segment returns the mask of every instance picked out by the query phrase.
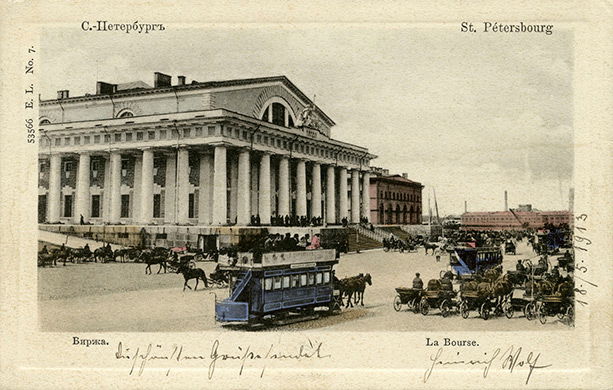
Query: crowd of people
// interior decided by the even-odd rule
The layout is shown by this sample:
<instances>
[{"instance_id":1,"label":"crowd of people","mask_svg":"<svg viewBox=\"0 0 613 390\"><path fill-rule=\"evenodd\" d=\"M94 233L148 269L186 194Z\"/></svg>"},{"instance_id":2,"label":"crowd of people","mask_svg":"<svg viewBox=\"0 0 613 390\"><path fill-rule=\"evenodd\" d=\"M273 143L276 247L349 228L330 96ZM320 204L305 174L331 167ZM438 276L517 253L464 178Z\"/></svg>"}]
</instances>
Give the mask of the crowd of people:
<instances>
[{"instance_id":1,"label":"crowd of people","mask_svg":"<svg viewBox=\"0 0 613 390\"><path fill-rule=\"evenodd\" d=\"M298 227L309 227L321 226L323 225L323 221L322 217L314 217L310 219L305 216L299 216L295 214L290 215L275 215L271 216L271 221L270 225L273 226ZM250 226L262 226L261 219L259 215L252 215L250 219Z\"/></svg>"}]
</instances>

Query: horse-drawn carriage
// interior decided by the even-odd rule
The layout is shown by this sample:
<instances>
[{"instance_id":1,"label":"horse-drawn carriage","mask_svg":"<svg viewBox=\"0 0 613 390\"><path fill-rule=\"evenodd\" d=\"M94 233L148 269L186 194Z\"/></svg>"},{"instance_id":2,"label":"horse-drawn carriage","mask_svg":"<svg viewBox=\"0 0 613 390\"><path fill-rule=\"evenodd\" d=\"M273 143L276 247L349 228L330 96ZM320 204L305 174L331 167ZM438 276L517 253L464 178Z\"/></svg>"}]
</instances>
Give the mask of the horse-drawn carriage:
<instances>
[{"instance_id":1,"label":"horse-drawn carriage","mask_svg":"<svg viewBox=\"0 0 613 390\"><path fill-rule=\"evenodd\" d=\"M277 321L285 322L313 317L325 313L332 313L339 309L341 304L340 293L334 284L334 265L338 263L334 249L322 249L322 250L287 252L274 252L257 255L250 253L238 253L238 260L225 264L220 264L220 269L230 273L229 298L215 303L216 320L222 324L243 323L259 324ZM328 310L315 310L322 308Z\"/></svg>"},{"instance_id":2,"label":"horse-drawn carriage","mask_svg":"<svg viewBox=\"0 0 613 390\"><path fill-rule=\"evenodd\" d=\"M406 241L401 239L397 239L393 237L388 238L383 238L383 248L385 252L393 251L397 251L401 253L408 252L416 252L417 248L416 244L410 241Z\"/></svg>"},{"instance_id":3,"label":"horse-drawn carriage","mask_svg":"<svg viewBox=\"0 0 613 390\"><path fill-rule=\"evenodd\" d=\"M427 315L430 309L435 307L440 309L441 316L446 317L457 307L457 302L455 298L457 294L453 289L450 280L446 279L441 280L433 279L428 282L427 288L423 291L419 305L419 310L422 315Z\"/></svg>"},{"instance_id":4,"label":"horse-drawn carriage","mask_svg":"<svg viewBox=\"0 0 613 390\"><path fill-rule=\"evenodd\" d=\"M552 317L557 316L560 320L567 318L568 322L572 325L574 318L574 287L572 282L568 281L564 281L556 286L554 283L545 281L540 286L540 292L537 296L534 306L534 312L536 317L544 325L547 321L547 317Z\"/></svg>"},{"instance_id":5,"label":"horse-drawn carriage","mask_svg":"<svg viewBox=\"0 0 613 390\"><path fill-rule=\"evenodd\" d=\"M393 302L393 306L395 311L400 311L403 305L407 305L409 310L415 313L419 313L420 303L423 293L423 289L419 289L399 287L395 289L397 293L395 297Z\"/></svg>"}]
</instances>

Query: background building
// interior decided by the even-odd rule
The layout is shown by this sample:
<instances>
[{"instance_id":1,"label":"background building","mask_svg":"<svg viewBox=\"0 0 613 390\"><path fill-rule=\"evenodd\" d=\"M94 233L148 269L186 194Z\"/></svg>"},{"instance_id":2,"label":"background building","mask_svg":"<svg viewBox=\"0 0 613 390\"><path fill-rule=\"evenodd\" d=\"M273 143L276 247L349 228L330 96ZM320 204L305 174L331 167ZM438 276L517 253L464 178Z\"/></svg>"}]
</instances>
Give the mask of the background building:
<instances>
[{"instance_id":1,"label":"background building","mask_svg":"<svg viewBox=\"0 0 613 390\"><path fill-rule=\"evenodd\" d=\"M422 220L422 191L423 187L420 183L409 180L405 172L401 175L390 175L374 176L370 178L370 221L374 224L421 224Z\"/></svg>"},{"instance_id":2,"label":"background building","mask_svg":"<svg viewBox=\"0 0 613 390\"><path fill-rule=\"evenodd\" d=\"M469 212L462 214L461 221L461 230L493 230L497 231L506 230L519 230L529 228L536 229L544 227L545 224L552 224L556 226L563 224L572 225L572 213L569 211L523 211L511 210L509 211L481 212Z\"/></svg>"}]
</instances>

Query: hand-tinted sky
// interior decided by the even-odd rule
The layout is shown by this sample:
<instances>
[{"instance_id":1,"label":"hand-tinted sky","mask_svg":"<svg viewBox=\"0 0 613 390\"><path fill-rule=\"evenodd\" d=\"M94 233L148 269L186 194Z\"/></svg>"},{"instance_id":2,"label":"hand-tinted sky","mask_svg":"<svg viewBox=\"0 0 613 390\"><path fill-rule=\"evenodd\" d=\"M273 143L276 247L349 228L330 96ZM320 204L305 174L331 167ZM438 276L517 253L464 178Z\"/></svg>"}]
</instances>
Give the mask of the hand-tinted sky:
<instances>
[{"instance_id":1,"label":"hand-tinted sky","mask_svg":"<svg viewBox=\"0 0 613 390\"><path fill-rule=\"evenodd\" d=\"M170 25L164 33L140 34L81 32L67 29L51 30L43 37L41 58L44 75L40 91L43 98L54 98L56 90L69 89L72 97L94 92L96 80L115 83L142 80L152 85L153 71L177 75L201 81L280 75L285 75L318 104L337 124L332 133L334 138L364 146L380 157L371 164L388 168L395 173L407 172L410 179L424 183L424 209L427 209L427 194L435 189L441 214L462 213L466 199L470 210L502 210L504 189L509 191L509 206L527 202L543 210L567 208L573 168L572 33L554 30L553 34L460 33L457 25L426 29L408 25L271 25L209 26L198 29L175 29Z\"/></svg>"}]
</instances>

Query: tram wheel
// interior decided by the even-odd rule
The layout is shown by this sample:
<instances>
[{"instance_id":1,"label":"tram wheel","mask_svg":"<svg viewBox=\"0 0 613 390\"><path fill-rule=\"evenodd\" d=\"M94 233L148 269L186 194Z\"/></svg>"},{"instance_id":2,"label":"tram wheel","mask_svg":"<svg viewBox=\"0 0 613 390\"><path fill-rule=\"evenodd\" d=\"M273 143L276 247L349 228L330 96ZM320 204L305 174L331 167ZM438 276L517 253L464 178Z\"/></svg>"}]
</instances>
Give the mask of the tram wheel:
<instances>
[{"instance_id":1,"label":"tram wheel","mask_svg":"<svg viewBox=\"0 0 613 390\"><path fill-rule=\"evenodd\" d=\"M427 315L429 311L429 305L426 299L422 299L420 303L420 311L423 316Z\"/></svg>"},{"instance_id":2,"label":"tram wheel","mask_svg":"<svg viewBox=\"0 0 613 390\"><path fill-rule=\"evenodd\" d=\"M523 310L524 312L524 314L527 320L530 321L534 319L534 306L532 302L526 304Z\"/></svg>"},{"instance_id":3,"label":"tram wheel","mask_svg":"<svg viewBox=\"0 0 613 390\"><path fill-rule=\"evenodd\" d=\"M470 311L467 302L463 301L462 301L460 305L460 313L463 319L467 319L469 317Z\"/></svg>"},{"instance_id":4,"label":"tram wheel","mask_svg":"<svg viewBox=\"0 0 613 390\"><path fill-rule=\"evenodd\" d=\"M393 302L393 307L396 312L399 312L401 309L401 299L399 295L396 295Z\"/></svg>"}]
</instances>

